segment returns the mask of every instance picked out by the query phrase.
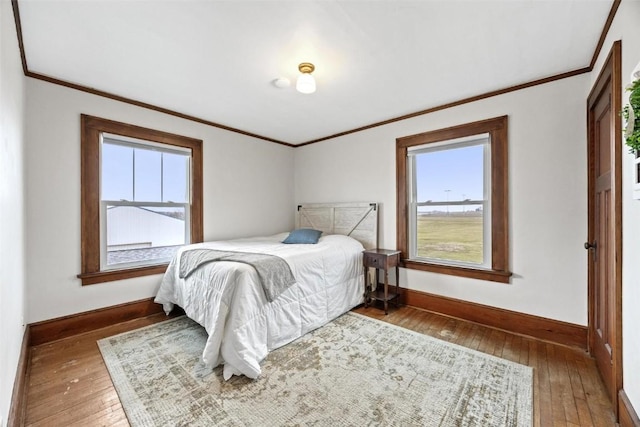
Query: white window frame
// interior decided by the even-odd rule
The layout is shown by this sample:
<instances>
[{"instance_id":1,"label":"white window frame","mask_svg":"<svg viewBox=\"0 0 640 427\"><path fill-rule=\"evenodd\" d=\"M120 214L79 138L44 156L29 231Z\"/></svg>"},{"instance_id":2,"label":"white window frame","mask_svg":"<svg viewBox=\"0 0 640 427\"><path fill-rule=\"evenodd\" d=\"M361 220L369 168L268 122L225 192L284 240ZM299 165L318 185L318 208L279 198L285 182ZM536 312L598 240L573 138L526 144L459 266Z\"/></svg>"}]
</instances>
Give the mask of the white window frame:
<instances>
[{"instance_id":1,"label":"white window frame","mask_svg":"<svg viewBox=\"0 0 640 427\"><path fill-rule=\"evenodd\" d=\"M134 138L102 132L100 136L100 166L99 177L102 177L102 152L105 140L109 140L109 144L160 152L186 155L188 160L187 169L187 189L188 200L182 203L172 202L150 202L119 200L103 200L102 195L102 182L100 182L100 211L99 215L100 227L100 268L102 271L117 270L168 263L171 257L157 258L135 262L114 264L109 265L107 261L108 252L107 231L107 206L155 207L181 207L185 209L185 215L184 244L191 244L191 188L193 176L192 165L192 154L190 149Z\"/></svg>"},{"instance_id":2,"label":"white window frame","mask_svg":"<svg viewBox=\"0 0 640 427\"><path fill-rule=\"evenodd\" d=\"M407 199L409 203L408 222L409 260L420 262L427 262L447 266L458 266L491 270L492 260L491 200L491 135L487 133L477 135L410 147L407 151ZM474 146L483 145L483 201L473 201L475 205L481 205L483 209L483 263L476 263L418 256L417 221L418 217L417 212L419 206L427 206L431 203L417 200L417 190L416 157L421 154L426 154L441 151ZM448 205L455 205L461 203L452 201Z\"/></svg>"}]
</instances>

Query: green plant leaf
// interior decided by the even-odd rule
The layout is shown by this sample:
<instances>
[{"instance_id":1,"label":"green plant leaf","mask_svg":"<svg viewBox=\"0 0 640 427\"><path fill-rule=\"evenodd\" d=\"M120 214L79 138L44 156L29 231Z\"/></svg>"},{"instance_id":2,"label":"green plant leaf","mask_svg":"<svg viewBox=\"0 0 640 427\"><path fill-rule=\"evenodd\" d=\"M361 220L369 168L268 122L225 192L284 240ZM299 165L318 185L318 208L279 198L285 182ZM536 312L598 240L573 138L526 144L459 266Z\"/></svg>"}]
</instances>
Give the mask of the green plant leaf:
<instances>
[{"instance_id":1,"label":"green plant leaf","mask_svg":"<svg viewBox=\"0 0 640 427\"><path fill-rule=\"evenodd\" d=\"M640 80L635 80L625 89L630 93L629 100L629 104L625 106L621 113L626 123L629 119L630 113L629 105L634 109L635 117L632 133L626 137L625 144L629 147L631 154L636 151L640 151Z\"/></svg>"}]
</instances>

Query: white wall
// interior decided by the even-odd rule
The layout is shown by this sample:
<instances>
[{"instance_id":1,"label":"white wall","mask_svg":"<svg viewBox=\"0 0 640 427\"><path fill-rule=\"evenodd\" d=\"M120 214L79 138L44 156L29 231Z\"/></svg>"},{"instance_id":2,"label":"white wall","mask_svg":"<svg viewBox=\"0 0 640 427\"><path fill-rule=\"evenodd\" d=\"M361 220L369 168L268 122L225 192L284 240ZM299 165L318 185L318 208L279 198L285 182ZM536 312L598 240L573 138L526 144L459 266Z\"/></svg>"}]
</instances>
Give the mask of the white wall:
<instances>
[{"instance_id":1,"label":"white wall","mask_svg":"<svg viewBox=\"0 0 640 427\"><path fill-rule=\"evenodd\" d=\"M26 155L27 264L28 302L27 319L29 323L150 297L154 295L162 278L158 275L82 287L76 276L80 271L80 117L82 113L174 133L203 140L204 184L204 238L208 240L271 234L291 229L294 223L293 178L293 149L177 118L33 79L28 78L26 88L26 111L28 123L26 138L28 149Z\"/></svg>"},{"instance_id":2,"label":"white wall","mask_svg":"<svg viewBox=\"0 0 640 427\"><path fill-rule=\"evenodd\" d=\"M623 387L636 412L640 414L640 332L640 311L637 306L640 301L640 272L637 267L640 256L640 200L632 199L632 185L634 177L632 167L633 156L629 154L627 147L623 145L623 171L622 175L623 185L623 221L622 225L623 235L623 290ZM631 71L640 60L640 1L622 0L591 77L591 87L595 81L615 41L622 40L622 78L623 88L629 84ZM624 91L623 106L628 100L628 93Z\"/></svg>"},{"instance_id":3,"label":"white wall","mask_svg":"<svg viewBox=\"0 0 640 427\"><path fill-rule=\"evenodd\" d=\"M503 115L509 115L509 185L511 285L405 269L401 270L400 284L412 289L582 325L587 324L587 278L586 253L582 246L586 235L586 158L585 92L590 77L586 74L468 104L299 148L295 152L295 202L323 202L359 200L382 202L381 216L380 247L396 248L396 203L395 138Z\"/></svg>"},{"instance_id":4,"label":"white wall","mask_svg":"<svg viewBox=\"0 0 640 427\"><path fill-rule=\"evenodd\" d=\"M24 219L24 129L25 125L24 96L24 82L11 3L7 0L0 0L0 7L0 426L5 426L8 415L24 331L25 297L25 265L24 250L25 244Z\"/></svg>"}]
</instances>

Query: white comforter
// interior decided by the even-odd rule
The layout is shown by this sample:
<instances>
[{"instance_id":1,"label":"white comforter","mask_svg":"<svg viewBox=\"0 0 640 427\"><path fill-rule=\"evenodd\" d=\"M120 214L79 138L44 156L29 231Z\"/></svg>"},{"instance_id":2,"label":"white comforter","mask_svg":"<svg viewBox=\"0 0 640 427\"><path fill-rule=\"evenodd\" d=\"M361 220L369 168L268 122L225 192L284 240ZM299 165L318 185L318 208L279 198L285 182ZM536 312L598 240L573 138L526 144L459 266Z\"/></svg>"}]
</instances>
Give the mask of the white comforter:
<instances>
[{"instance_id":1,"label":"white comforter","mask_svg":"<svg viewBox=\"0 0 640 427\"><path fill-rule=\"evenodd\" d=\"M209 335L203 354L203 361L212 367L224 363L224 378L242 374L254 379L261 373L260 363L270 351L284 345L332 320L363 301L363 288L362 245L350 237L339 235L326 235L315 245L282 244L288 233L273 236L196 244L182 248L170 263L155 299L168 314L176 304L183 308L188 316L203 326ZM267 301L255 269L249 265L233 262L212 262L201 267L185 280L178 277L180 256L183 251L194 248L208 248L223 250L265 253L282 257L290 266L296 282L271 303Z\"/></svg>"}]
</instances>

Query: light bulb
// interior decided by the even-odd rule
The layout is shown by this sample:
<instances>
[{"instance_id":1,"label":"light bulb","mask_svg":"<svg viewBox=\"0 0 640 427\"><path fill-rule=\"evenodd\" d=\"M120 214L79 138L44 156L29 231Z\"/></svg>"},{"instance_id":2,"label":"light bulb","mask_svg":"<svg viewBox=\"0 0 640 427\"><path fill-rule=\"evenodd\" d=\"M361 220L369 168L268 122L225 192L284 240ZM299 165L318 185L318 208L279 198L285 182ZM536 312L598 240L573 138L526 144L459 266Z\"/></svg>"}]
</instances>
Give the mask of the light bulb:
<instances>
[{"instance_id":1,"label":"light bulb","mask_svg":"<svg viewBox=\"0 0 640 427\"><path fill-rule=\"evenodd\" d=\"M302 92L300 93L307 94L314 93L316 90L316 83L314 77L308 73L304 73L297 77L296 87L297 91Z\"/></svg>"}]
</instances>

